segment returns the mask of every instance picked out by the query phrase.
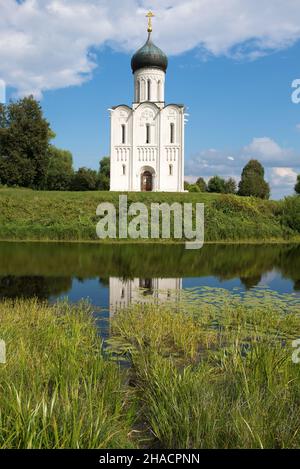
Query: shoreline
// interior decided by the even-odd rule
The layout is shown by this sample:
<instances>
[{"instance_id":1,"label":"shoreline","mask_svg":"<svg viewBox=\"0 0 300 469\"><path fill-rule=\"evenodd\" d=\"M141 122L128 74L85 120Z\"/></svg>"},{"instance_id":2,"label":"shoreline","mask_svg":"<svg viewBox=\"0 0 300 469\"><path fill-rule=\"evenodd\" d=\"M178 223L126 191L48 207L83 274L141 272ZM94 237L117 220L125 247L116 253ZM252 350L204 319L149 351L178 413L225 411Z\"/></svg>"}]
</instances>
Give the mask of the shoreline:
<instances>
[{"instance_id":1,"label":"shoreline","mask_svg":"<svg viewBox=\"0 0 300 469\"><path fill-rule=\"evenodd\" d=\"M45 244L70 244L113 245L160 245L185 246L186 241L178 242L171 240L164 241L162 240L155 241L149 240L115 240L66 240L44 239L0 239L0 243ZM300 244L300 237L286 240L284 239L258 240L248 239L250 240L225 240L205 241L203 245L256 245L290 245L294 244L296 245Z\"/></svg>"}]
</instances>

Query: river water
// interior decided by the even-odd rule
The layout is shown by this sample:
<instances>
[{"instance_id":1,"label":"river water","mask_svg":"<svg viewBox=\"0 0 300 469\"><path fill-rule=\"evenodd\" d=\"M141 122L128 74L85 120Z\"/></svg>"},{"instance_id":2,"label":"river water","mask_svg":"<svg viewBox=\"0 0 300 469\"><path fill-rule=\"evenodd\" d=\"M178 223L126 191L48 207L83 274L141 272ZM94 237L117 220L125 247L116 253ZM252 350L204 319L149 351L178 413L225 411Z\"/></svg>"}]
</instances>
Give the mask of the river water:
<instances>
[{"instance_id":1,"label":"river water","mask_svg":"<svg viewBox=\"0 0 300 469\"><path fill-rule=\"evenodd\" d=\"M202 287L219 288L243 292L254 288L267 287L279 293L293 293L300 296L300 245L279 244L257 245L206 245L200 250L190 251L179 245L137 244L133 245L123 244L32 243L12 243L2 242L0 246L0 298L36 297L52 301L67 297L72 303L84 299L89 300L97 310L100 318L107 319L114 315L117 309L144 298L157 297L161 300L174 297L183 289Z\"/></svg>"}]
</instances>

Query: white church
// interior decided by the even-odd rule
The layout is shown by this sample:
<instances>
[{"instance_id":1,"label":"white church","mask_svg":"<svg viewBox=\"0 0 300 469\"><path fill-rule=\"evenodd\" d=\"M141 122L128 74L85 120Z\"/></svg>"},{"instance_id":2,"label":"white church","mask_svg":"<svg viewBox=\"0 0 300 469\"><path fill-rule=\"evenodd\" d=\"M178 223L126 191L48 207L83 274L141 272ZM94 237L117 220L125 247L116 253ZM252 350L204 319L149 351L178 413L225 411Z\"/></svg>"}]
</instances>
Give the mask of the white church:
<instances>
[{"instance_id":1,"label":"white church","mask_svg":"<svg viewBox=\"0 0 300 469\"><path fill-rule=\"evenodd\" d=\"M184 105L178 104L165 104L165 86L168 58L158 47L153 44L151 36L153 14L148 12L148 38L144 46L137 51L132 58L131 65L134 78L134 99L132 107L121 105L111 108L111 148L110 152L111 168L110 191L125 191L184 192L184 133L185 111Z\"/></svg>"}]
</instances>

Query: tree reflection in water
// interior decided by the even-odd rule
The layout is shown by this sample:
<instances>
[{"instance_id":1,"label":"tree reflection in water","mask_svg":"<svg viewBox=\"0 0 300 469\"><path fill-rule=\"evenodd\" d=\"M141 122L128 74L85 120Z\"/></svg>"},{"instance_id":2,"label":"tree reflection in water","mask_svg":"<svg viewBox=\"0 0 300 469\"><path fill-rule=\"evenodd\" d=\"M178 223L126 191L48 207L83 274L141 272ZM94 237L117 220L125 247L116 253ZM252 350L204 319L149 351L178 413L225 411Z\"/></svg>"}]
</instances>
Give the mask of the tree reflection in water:
<instances>
[{"instance_id":1,"label":"tree reflection in water","mask_svg":"<svg viewBox=\"0 0 300 469\"><path fill-rule=\"evenodd\" d=\"M83 280L98 278L103 286L107 288L111 277L126 280L140 279L140 287L150 296L154 290L153 279L173 279L211 277L219 281L239 279L247 289L257 286L268 273L275 272L282 278L292 282L295 291L300 291L300 245L219 245L206 245L200 251L188 251L181 245L138 244L134 245L124 244L110 244L26 243L0 243L0 298L8 297L10 298L35 296L41 299L60 296L69 292L72 287L73 280L79 278Z\"/></svg>"}]
</instances>

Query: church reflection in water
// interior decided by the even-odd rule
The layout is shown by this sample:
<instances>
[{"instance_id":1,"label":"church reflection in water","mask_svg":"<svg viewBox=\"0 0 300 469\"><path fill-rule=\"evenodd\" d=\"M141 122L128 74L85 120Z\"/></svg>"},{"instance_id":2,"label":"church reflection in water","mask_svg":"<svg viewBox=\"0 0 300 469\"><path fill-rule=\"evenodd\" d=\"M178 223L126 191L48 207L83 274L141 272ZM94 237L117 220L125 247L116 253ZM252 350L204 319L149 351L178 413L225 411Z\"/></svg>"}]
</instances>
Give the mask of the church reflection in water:
<instances>
[{"instance_id":1,"label":"church reflection in water","mask_svg":"<svg viewBox=\"0 0 300 469\"><path fill-rule=\"evenodd\" d=\"M182 278L160 278L152 279L136 278L131 280L114 277L109 278L109 301L110 317L113 317L116 312L121 309L126 308L133 303L145 303L151 301L161 302L170 300L175 301L179 300L182 287Z\"/></svg>"}]
</instances>

